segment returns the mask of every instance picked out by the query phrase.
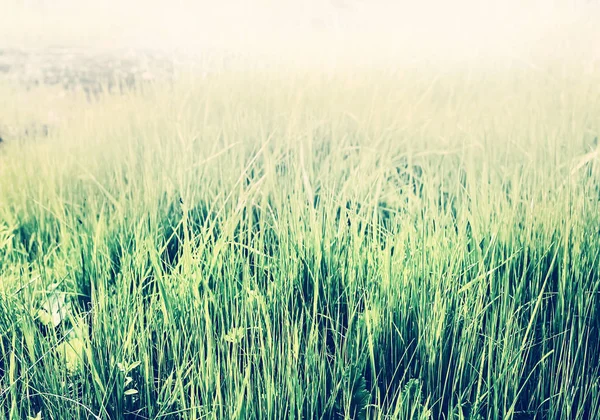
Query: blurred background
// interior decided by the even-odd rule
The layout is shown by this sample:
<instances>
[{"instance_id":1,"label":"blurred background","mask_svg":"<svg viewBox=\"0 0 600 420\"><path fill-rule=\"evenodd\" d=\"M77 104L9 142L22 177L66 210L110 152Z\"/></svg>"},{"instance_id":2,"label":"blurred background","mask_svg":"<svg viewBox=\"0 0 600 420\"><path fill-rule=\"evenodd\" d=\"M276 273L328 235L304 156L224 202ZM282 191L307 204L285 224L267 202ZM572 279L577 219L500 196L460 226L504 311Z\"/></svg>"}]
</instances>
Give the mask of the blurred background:
<instances>
[{"instance_id":1,"label":"blurred background","mask_svg":"<svg viewBox=\"0 0 600 420\"><path fill-rule=\"evenodd\" d=\"M214 53L240 55L268 60L284 60L306 65L352 63L357 64L378 61L424 62L446 66L456 64L483 65L500 61L516 63L544 58L559 58L567 54L596 60L600 49L600 3L596 0L451 1L333 0L254 0L250 1L234 0L213 1L167 0L130 1L108 0L0 0L0 50L19 49L77 48L92 51L123 49L147 50L184 57L195 57Z\"/></svg>"}]
</instances>

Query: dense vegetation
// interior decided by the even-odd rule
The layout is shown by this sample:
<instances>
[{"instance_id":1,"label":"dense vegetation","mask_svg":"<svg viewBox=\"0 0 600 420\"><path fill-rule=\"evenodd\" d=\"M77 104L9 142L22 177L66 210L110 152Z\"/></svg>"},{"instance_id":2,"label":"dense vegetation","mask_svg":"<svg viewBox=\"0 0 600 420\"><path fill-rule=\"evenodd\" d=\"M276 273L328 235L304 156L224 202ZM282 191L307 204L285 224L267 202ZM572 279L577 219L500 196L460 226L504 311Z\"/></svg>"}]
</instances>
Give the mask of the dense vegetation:
<instances>
[{"instance_id":1,"label":"dense vegetation","mask_svg":"<svg viewBox=\"0 0 600 420\"><path fill-rule=\"evenodd\" d=\"M543 69L518 69L502 72L352 71L336 74L290 72L205 75L171 83L146 84L127 94L103 94L91 100L84 94L37 86L26 92L13 85L0 86L2 124L9 128L0 147L0 417L7 418L297 419L600 418L600 145L600 81L595 75L549 65ZM49 115L53 115L45 130L27 130Z\"/></svg>"}]
</instances>

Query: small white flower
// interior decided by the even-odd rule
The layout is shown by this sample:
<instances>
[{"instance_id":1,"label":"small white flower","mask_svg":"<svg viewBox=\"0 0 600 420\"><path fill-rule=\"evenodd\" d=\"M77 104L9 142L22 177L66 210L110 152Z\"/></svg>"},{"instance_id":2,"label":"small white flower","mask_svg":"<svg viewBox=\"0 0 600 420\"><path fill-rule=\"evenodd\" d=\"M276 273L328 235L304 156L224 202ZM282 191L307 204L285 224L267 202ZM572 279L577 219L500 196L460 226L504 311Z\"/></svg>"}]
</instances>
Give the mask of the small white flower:
<instances>
[{"instance_id":1,"label":"small white flower","mask_svg":"<svg viewBox=\"0 0 600 420\"><path fill-rule=\"evenodd\" d=\"M224 339L225 341L231 343L236 344L240 343L244 336L244 328L238 327L233 327L226 335L225 333Z\"/></svg>"}]
</instances>

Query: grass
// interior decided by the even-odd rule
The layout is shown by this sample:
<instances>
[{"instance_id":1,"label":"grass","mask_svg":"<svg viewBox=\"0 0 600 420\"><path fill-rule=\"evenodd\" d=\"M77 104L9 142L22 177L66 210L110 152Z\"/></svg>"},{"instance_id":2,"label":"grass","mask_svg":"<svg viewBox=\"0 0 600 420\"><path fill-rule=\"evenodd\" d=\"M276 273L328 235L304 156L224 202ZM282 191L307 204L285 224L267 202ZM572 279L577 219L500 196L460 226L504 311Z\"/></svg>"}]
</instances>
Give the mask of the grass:
<instances>
[{"instance_id":1,"label":"grass","mask_svg":"<svg viewBox=\"0 0 600 420\"><path fill-rule=\"evenodd\" d=\"M22 128L46 118L51 108L53 122L44 132L13 129L0 146L0 417L58 419L283 419L450 419L600 418L600 160L600 85L597 74L551 65L542 68L495 72L359 71L325 75L316 72L219 74L184 78L173 84L152 83L125 95L104 95L89 103L84 95L39 87L26 92L13 85L1 85L3 125Z\"/></svg>"}]
</instances>

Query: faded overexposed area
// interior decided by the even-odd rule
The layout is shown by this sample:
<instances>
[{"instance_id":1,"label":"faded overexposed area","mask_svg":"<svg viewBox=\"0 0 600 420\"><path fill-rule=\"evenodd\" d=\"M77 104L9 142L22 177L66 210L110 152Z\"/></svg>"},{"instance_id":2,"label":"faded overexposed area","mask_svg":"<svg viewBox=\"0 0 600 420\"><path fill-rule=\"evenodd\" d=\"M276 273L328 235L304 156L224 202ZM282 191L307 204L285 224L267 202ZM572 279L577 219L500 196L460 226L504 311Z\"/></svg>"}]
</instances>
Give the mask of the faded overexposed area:
<instances>
[{"instance_id":1,"label":"faded overexposed area","mask_svg":"<svg viewBox=\"0 0 600 420\"><path fill-rule=\"evenodd\" d=\"M453 1L333 0L270 0L176 1L154 0L144 1L96 0L2 0L0 8L0 47L18 47L37 48L63 46L85 47L90 49L141 48L190 56L219 53L238 54L263 60L295 61L304 65L315 65L347 63L362 64L381 62L484 65L498 62L515 64L545 58L559 58L568 55L597 60L599 55L600 28L598 24L600 5L594 0Z\"/></svg>"}]
</instances>

